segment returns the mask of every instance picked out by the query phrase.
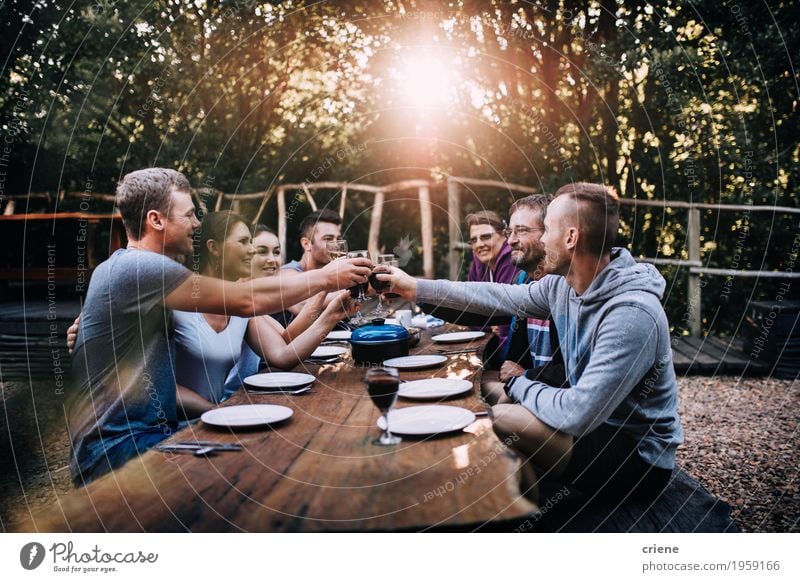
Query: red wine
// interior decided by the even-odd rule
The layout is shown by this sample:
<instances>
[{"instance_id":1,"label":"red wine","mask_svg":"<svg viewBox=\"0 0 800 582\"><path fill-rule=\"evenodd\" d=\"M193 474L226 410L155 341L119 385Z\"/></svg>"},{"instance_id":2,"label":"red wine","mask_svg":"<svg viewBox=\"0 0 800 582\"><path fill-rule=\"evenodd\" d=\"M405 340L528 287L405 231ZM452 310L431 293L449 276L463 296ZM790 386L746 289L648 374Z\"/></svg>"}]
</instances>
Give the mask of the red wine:
<instances>
[{"instance_id":1,"label":"red wine","mask_svg":"<svg viewBox=\"0 0 800 582\"><path fill-rule=\"evenodd\" d=\"M373 378L367 382L368 392L374 404L383 412L388 411L393 405L397 397L399 382L398 378L389 376Z\"/></svg>"},{"instance_id":2,"label":"red wine","mask_svg":"<svg viewBox=\"0 0 800 582\"><path fill-rule=\"evenodd\" d=\"M381 293L387 290L390 286L390 282L378 280L376 276L379 273L373 272L369 277L369 283L377 293Z\"/></svg>"}]
</instances>

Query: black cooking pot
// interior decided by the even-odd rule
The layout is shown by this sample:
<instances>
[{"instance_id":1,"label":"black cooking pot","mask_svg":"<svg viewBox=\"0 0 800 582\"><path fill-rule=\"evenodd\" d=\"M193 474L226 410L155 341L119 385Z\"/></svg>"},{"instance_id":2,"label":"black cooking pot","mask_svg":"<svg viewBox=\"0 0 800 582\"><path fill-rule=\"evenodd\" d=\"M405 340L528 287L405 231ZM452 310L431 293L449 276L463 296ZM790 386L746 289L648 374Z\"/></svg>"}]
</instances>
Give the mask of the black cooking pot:
<instances>
[{"instance_id":1,"label":"black cooking pot","mask_svg":"<svg viewBox=\"0 0 800 582\"><path fill-rule=\"evenodd\" d=\"M371 323L358 328L353 331L349 340L352 347L352 357L357 363L379 364L387 359L409 355L409 333L403 326L397 325L385 324L383 319L375 319Z\"/></svg>"}]
</instances>

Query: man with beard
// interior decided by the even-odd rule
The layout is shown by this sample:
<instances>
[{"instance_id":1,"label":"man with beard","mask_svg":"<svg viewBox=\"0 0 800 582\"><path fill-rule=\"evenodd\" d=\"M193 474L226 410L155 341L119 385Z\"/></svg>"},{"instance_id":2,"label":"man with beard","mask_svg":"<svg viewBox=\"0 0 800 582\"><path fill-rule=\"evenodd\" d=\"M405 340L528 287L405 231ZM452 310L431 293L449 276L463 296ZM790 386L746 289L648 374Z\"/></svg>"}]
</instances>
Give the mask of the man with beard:
<instances>
[{"instance_id":1,"label":"man with beard","mask_svg":"<svg viewBox=\"0 0 800 582\"><path fill-rule=\"evenodd\" d=\"M560 388L522 377L513 377L505 384L509 402L493 406L493 427L502 439L515 435L515 446L544 474L560 478L589 494L617 498L631 495L652 499L667 485L683 435L677 409L677 385L673 366L668 322L660 301L666 285L664 279L652 265L637 263L626 249L613 247L619 224L619 201L613 189L598 184L576 183L561 187L549 207L544 221L545 277L527 286L416 280L397 269L378 278L393 282L395 292L405 298L490 314L497 311L554 320L559 336L570 388Z\"/></svg>"},{"instance_id":2,"label":"man with beard","mask_svg":"<svg viewBox=\"0 0 800 582\"><path fill-rule=\"evenodd\" d=\"M510 324L511 334L506 352L498 374L489 372L484 374L482 389L485 398L492 404L509 401L504 391L505 383L513 377L522 376L556 386L566 385L563 363L558 345L557 331L550 320L516 315ZM531 195L516 201L509 209L509 227L504 232L510 247L512 264L522 271L514 283L526 285L544 277L545 248L541 240L544 230L544 219L551 196L543 195Z\"/></svg>"}]
</instances>

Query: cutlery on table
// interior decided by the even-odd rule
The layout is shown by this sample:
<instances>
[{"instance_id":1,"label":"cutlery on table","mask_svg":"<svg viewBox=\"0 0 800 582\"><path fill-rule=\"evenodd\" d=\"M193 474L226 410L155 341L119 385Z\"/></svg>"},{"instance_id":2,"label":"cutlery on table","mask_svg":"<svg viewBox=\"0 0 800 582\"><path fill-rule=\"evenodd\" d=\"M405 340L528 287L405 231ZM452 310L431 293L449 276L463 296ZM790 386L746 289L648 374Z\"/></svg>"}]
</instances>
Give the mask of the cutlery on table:
<instances>
[{"instance_id":1,"label":"cutlery on table","mask_svg":"<svg viewBox=\"0 0 800 582\"><path fill-rule=\"evenodd\" d=\"M271 394L280 395L298 395L310 392L314 386L306 386L297 389L289 390L265 390L246 388L246 392L251 394L266 395L273 395Z\"/></svg>"},{"instance_id":2,"label":"cutlery on table","mask_svg":"<svg viewBox=\"0 0 800 582\"><path fill-rule=\"evenodd\" d=\"M197 456L204 456L214 452L240 451L243 449L242 445L234 443L221 443L209 441L193 441L191 442L179 442L157 445L155 448L161 452L181 453L180 452L192 453Z\"/></svg>"},{"instance_id":3,"label":"cutlery on table","mask_svg":"<svg viewBox=\"0 0 800 582\"><path fill-rule=\"evenodd\" d=\"M444 355L456 355L467 354L477 352L478 348L474 348L469 349L447 350L438 350L438 353Z\"/></svg>"}]
</instances>

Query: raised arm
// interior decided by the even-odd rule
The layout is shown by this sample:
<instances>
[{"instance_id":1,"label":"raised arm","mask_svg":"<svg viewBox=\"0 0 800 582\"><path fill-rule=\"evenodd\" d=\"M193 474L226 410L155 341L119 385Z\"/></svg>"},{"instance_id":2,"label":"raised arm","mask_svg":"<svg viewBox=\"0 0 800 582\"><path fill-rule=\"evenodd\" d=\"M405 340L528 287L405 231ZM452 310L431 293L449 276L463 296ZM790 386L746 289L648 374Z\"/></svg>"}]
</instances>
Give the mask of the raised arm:
<instances>
[{"instance_id":1,"label":"raised arm","mask_svg":"<svg viewBox=\"0 0 800 582\"><path fill-rule=\"evenodd\" d=\"M280 277L264 277L245 282L231 282L204 276L191 276L166 296L164 303L166 307L186 311L193 311L249 317L280 311L284 306L294 304L320 292L347 288L366 282L373 264L367 259L344 259L331 262L323 268L286 278Z\"/></svg>"},{"instance_id":2,"label":"raised arm","mask_svg":"<svg viewBox=\"0 0 800 582\"><path fill-rule=\"evenodd\" d=\"M286 342L290 342L297 337L313 324L314 321L319 318L325 307L325 302L329 294L322 292L307 300L295 305L295 307L301 306L301 308L294 318L284 330L283 335Z\"/></svg>"},{"instance_id":3,"label":"raised arm","mask_svg":"<svg viewBox=\"0 0 800 582\"><path fill-rule=\"evenodd\" d=\"M311 325L290 342L286 341L283 336L283 328L270 317L255 317L250 321L246 338L252 349L273 367L285 369L291 369L307 358L340 320L354 311L353 305L349 299L349 291L343 291L333 300L311 324Z\"/></svg>"},{"instance_id":4,"label":"raised arm","mask_svg":"<svg viewBox=\"0 0 800 582\"><path fill-rule=\"evenodd\" d=\"M181 417L189 420L200 417L203 413L215 407L215 404L207 400L191 389L179 384L176 387L176 399L178 412Z\"/></svg>"},{"instance_id":5,"label":"raised arm","mask_svg":"<svg viewBox=\"0 0 800 582\"><path fill-rule=\"evenodd\" d=\"M547 290L548 278L526 285L514 285L495 283L469 282L455 282L444 280L433 281L417 279L392 266L390 274L379 274L377 279L392 282L392 291L409 300L428 303L441 307L461 310L490 316L507 315L524 315L544 318L549 316L550 310L546 294Z\"/></svg>"}]
</instances>

